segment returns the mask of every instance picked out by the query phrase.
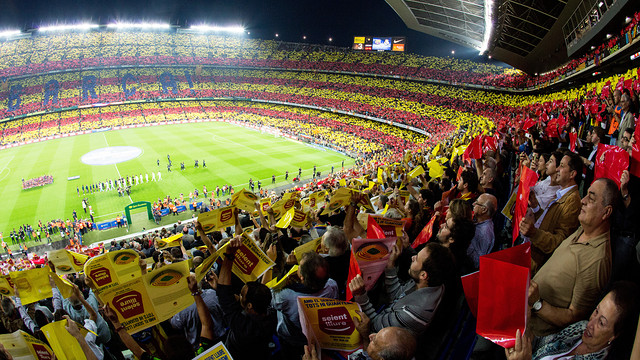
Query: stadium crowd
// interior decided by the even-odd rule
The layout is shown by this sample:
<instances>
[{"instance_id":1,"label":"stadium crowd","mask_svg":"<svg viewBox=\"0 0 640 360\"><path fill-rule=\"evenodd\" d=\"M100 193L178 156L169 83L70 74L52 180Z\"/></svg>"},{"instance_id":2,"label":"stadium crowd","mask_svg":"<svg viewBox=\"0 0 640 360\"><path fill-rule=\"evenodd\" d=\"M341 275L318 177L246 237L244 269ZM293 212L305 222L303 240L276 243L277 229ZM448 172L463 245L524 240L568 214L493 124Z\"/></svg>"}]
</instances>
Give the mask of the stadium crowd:
<instances>
[{"instance_id":1,"label":"stadium crowd","mask_svg":"<svg viewBox=\"0 0 640 360\"><path fill-rule=\"evenodd\" d=\"M515 345L506 350L508 360L580 355L584 358L629 358L635 337L637 349L638 291L640 268L637 245L638 164L637 100L632 102L633 91L624 80L613 90L605 87L599 95L554 104L526 120L523 113L493 129L490 124L476 123L461 128L434 146L424 146L419 150L383 153L356 166L271 197L271 204L254 212L235 211L235 225L205 234L200 222L154 230L132 240L111 243L106 250L134 249L139 255L144 272L188 260L193 272L212 254L221 257L199 284L194 279L188 282L195 304L164 322L146 330L144 338L127 333L111 308L98 305L92 282L82 275L67 276L78 288L64 308L74 320L86 325L88 319L97 323L96 347L84 347L87 357L117 356L127 347L138 357L184 358L186 352L198 353L221 339L234 358L314 358L314 354L302 332L295 297L302 295L353 300L363 309L353 320L367 356L373 359L395 356L400 359L427 358L438 355L451 340L457 346L471 348L452 328L458 315L467 312L460 277L478 270L481 256L522 243L530 244L532 277L528 300L531 316L525 333L514 332ZM373 224L366 216L377 214L401 225L386 263L383 276L370 288L362 277L349 275L351 244L359 238L371 238ZM276 265L254 282L244 283L230 271L243 234L248 234ZM38 336L38 329L52 319L46 317L46 300L32 309L22 307L18 298L3 298L3 324L8 332L22 329ZM306 222L297 226L281 224L277 204L280 199L293 199L294 207L305 214ZM500 212L522 183L533 184L523 213ZM295 254L295 248L319 237L326 257L310 252ZM474 350L477 355L506 352L479 338ZM272 279L282 280L296 263L300 269L279 289L264 286ZM163 242L175 234L183 234L177 246L167 248ZM584 107L585 103L603 96L605 106ZM308 200L320 191L326 191L314 208ZM333 203L346 186L349 200ZM278 106L267 105L258 109L278 112ZM417 175L411 170L420 166L428 171ZM59 311L55 301L49 312Z\"/></svg>"}]
</instances>

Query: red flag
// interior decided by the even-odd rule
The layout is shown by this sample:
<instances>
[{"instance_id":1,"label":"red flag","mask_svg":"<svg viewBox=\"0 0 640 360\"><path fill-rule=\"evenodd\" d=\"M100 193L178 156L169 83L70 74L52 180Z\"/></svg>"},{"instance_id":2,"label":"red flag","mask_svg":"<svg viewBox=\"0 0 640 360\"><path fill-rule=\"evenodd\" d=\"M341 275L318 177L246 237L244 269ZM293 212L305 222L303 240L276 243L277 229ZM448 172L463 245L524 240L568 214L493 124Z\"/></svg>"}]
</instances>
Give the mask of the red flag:
<instances>
[{"instance_id":1,"label":"red flag","mask_svg":"<svg viewBox=\"0 0 640 360\"><path fill-rule=\"evenodd\" d=\"M456 181L456 182L460 180L461 175L465 168L464 166L460 166L457 172Z\"/></svg>"},{"instance_id":2,"label":"red flag","mask_svg":"<svg viewBox=\"0 0 640 360\"><path fill-rule=\"evenodd\" d=\"M350 258L348 276L347 280L346 295L346 300L350 302L353 297L349 285L352 280L358 275L362 275L362 273L358 263L355 258L353 251L353 247L350 252Z\"/></svg>"},{"instance_id":3,"label":"red flag","mask_svg":"<svg viewBox=\"0 0 640 360\"><path fill-rule=\"evenodd\" d=\"M515 210L512 224L513 224L513 235L512 245L515 241L519 234L519 223L524 218L527 208L530 189L537 182L538 176L534 171L527 167L523 166L522 165L520 175L520 180L517 191Z\"/></svg>"},{"instance_id":4,"label":"red flag","mask_svg":"<svg viewBox=\"0 0 640 360\"><path fill-rule=\"evenodd\" d=\"M463 160L472 159L480 159L482 156L482 136L476 136L469 144L465 150L462 156Z\"/></svg>"},{"instance_id":5,"label":"red flag","mask_svg":"<svg viewBox=\"0 0 640 360\"><path fill-rule=\"evenodd\" d=\"M549 137L553 138L557 138L558 136L558 118L553 118L547 122L546 133Z\"/></svg>"},{"instance_id":6,"label":"red flag","mask_svg":"<svg viewBox=\"0 0 640 360\"><path fill-rule=\"evenodd\" d=\"M526 119L523 124L522 126L522 130L526 131L530 128L536 125L536 120L534 119Z\"/></svg>"},{"instance_id":7,"label":"red flag","mask_svg":"<svg viewBox=\"0 0 640 360\"><path fill-rule=\"evenodd\" d=\"M572 131L572 132L569 133L570 145L570 151L575 152L576 146L577 137L577 133Z\"/></svg>"},{"instance_id":8,"label":"red flag","mask_svg":"<svg viewBox=\"0 0 640 360\"><path fill-rule=\"evenodd\" d=\"M600 143L597 150L594 171L594 179L605 177L615 181L618 187L620 187L620 179L623 171L629 169L629 155L627 151L615 145L608 145Z\"/></svg>"},{"instance_id":9,"label":"red flag","mask_svg":"<svg viewBox=\"0 0 640 360\"><path fill-rule=\"evenodd\" d=\"M376 221L372 216L368 216L367 225L367 238L372 239L380 239L385 238L387 237L384 232L382 228Z\"/></svg>"},{"instance_id":10,"label":"red flag","mask_svg":"<svg viewBox=\"0 0 640 360\"><path fill-rule=\"evenodd\" d=\"M490 150L495 151L497 150L497 141L495 136L484 136L483 141L483 146L482 150L484 154L485 153Z\"/></svg>"},{"instance_id":11,"label":"red flag","mask_svg":"<svg viewBox=\"0 0 640 360\"><path fill-rule=\"evenodd\" d=\"M411 245L414 249L418 247L420 245L425 243L429 241L432 236L433 232L433 227L436 217L435 213L429 221L422 230Z\"/></svg>"}]
</instances>

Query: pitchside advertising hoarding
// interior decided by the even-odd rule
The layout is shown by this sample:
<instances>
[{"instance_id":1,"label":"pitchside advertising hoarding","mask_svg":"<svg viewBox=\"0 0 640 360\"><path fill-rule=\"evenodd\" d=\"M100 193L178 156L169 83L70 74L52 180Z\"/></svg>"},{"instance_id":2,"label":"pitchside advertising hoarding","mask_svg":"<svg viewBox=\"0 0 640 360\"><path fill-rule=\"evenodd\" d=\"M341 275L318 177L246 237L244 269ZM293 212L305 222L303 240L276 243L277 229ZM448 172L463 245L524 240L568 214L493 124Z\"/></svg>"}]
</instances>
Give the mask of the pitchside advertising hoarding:
<instances>
[{"instance_id":1,"label":"pitchside advertising hoarding","mask_svg":"<svg viewBox=\"0 0 640 360\"><path fill-rule=\"evenodd\" d=\"M355 36L352 48L353 50L362 51L380 51L405 52L406 37L377 37Z\"/></svg>"}]
</instances>

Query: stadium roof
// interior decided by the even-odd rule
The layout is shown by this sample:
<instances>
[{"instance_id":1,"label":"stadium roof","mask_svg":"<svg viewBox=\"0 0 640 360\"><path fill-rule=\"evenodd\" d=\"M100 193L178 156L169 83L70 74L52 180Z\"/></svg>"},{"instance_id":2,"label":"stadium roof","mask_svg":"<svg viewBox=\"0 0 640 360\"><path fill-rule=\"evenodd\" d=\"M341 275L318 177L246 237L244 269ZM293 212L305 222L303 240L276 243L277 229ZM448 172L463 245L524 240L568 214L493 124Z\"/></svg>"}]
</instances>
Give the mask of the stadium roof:
<instances>
[{"instance_id":1,"label":"stadium roof","mask_svg":"<svg viewBox=\"0 0 640 360\"><path fill-rule=\"evenodd\" d=\"M563 27L579 7L591 7L597 0L385 0L396 12L409 28L454 42L489 54L495 59L513 66L530 74L547 72L569 61ZM634 1L624 0L615 2L618 6L611 7L611 16L605 20L613 26L616 22L614 16L623 15L625 11L630 11L629 7L623 8L625 4ZM595 32L600 33L605 24Z\"/></svg>"},{"instance_id":2,"label":"stadium roof","mask_svg":"<svg viewBox=\"0 0 640 360\"><path fill-rule=\"evenodd\" d=\"M480 51L483 46L485 27L485 0L386 0L409 28L454 42L464 46L475 48Z\"/></svg>"}]
</instances>

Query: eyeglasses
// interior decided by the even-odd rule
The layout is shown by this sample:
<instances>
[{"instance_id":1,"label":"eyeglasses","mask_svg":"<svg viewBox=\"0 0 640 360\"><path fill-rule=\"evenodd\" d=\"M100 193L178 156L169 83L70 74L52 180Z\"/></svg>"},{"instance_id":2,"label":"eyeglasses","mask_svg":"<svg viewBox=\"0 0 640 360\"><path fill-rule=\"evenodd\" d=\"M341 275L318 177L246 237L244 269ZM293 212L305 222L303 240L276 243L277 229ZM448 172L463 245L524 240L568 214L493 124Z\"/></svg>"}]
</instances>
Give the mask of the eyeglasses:
<instances>
[{"instance_id":1,"label":"eyeglasses","mask_svg":"<svg viewBox=\"0 0 640 360\"><path fill-rule=\"evenodd\" d=\"M473 203L474 207L476 205L481 206L486 208L486 205L476 202Z\"/></svg>"}]
</instances>

